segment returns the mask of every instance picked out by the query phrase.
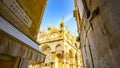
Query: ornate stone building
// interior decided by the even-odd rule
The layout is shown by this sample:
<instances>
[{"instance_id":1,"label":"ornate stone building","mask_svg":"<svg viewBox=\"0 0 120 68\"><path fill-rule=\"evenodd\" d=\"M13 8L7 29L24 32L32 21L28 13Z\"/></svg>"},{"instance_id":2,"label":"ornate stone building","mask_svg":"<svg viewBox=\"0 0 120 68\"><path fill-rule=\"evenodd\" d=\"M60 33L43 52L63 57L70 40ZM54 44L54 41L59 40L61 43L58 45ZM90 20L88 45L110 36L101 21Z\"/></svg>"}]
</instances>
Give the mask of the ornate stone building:
<instances>
[{"instance_id":1,"label":"ornate stone building","mask_svg":"<svg viewBox=\"0 0 120 68\"><path fill-rule=\"evenodd\" d=\"M75 35L71 35L68 28L65 29L64 26L64 20L62 20L62 22L60 24L60 28L49 26L48 28L48 32L43 31L41 30L38 35L38 42L40 42L40 46L39 46L42 51L46 54L46 58L44 63L41 64L42 68L82 68L82 58L81 53L79 47L79 42L76 41L76 37Z\"/></svg>"}]
</instances>

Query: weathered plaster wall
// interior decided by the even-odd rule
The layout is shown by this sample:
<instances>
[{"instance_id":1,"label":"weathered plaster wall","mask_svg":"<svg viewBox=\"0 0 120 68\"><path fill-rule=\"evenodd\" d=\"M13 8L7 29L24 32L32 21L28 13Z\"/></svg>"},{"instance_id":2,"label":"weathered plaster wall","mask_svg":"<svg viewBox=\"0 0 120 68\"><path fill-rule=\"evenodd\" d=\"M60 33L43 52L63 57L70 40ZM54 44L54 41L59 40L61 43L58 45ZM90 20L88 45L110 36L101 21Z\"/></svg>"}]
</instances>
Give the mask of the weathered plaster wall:
<instances>
[{"instance_id":1,"label":"weathered plaster wall","mask_svg":"<svg viewBox=\"0 0 120 68\"><path fill-rule=\"evenodd\" d=\"M119 63L120 65L120 45L119 47L120 43L120 15L119 17L120 13L120 8L119 6L120 0L86 0L88 8L92 14L92 12L98 5L99 9L99 14L94 17L92 21L91 19L92 27L91 27L89 22L87 21L89 20L84 17L84 21L83 21L78 24L83 23L82 25L82 29L81 30L79 29L81 33L80 34L81 49L82 51L84 63L84 67L87 68L118 68L120 67ZM93 26L93 30L92 28Z\"/></svg>"}]
</instances>

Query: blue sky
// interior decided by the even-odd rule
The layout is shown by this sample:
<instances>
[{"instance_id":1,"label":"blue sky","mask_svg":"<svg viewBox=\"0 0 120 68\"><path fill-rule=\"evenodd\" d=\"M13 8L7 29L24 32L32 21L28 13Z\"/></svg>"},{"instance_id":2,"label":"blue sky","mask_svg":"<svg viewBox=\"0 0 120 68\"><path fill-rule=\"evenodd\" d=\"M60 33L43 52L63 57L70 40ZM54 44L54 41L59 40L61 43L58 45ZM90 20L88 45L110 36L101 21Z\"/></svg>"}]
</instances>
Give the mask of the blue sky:
<instances>
[{"instance_id":1,"label":"blue sky","mask_svg":"<svg viewBox=\"0 0 120 68\"><path fill-rule=\"evenodd\" d=\"M75 18L73 16L74 4L74 0L48 0L45 10L42 22L40 27L45 30L47 30L47 29L49 25L54 25L52 26L57 25L55 26L59 27L59 24L62 20L64 16L65 25L67 25L69 27L70 31L72 34L76 33L77 35L77 26L75 20Z\"/></svg>"}]
</instances>

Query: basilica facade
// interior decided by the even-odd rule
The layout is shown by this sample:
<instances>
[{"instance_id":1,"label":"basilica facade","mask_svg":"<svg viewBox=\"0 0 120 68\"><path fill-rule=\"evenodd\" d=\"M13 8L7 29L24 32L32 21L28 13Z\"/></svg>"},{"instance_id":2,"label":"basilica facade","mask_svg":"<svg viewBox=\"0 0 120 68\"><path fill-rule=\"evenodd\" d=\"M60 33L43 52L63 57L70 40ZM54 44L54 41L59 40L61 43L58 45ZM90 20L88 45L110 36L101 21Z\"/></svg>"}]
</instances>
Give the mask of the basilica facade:
<instances>
[{"instance_id":1,"label":"basilica facade","mask_svg":"<svg viewBox=\"0 0 120 68\"><path fill-rule=\"evenodd\" d=\"M60 28L50 26L48 27L48 31L46 32L42 30L39 32L38 37L38 42L40 42L40 44L39 48L46 54L46 58L44 62L44 64L43 62L40 66L42 67L40 68L82 68L82 58L81 53L79 47L79 42L75 39L77 39L75 35L71 35L69 29L64 27L64 20L62 20L60 24Z\"/></svg>"}]
</instances>

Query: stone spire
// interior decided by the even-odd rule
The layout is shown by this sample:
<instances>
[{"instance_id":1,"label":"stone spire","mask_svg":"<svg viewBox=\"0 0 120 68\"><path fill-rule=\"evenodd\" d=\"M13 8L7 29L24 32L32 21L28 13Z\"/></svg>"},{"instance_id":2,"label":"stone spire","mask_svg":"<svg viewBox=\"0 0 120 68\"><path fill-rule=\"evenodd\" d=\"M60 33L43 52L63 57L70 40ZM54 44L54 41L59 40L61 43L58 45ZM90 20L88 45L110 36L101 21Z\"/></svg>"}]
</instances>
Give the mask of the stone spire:
<instances>
[{"instance_id":1,"label":"stone spire","mask_svg":"<svg viewBox=\"0 0 120 68\"><path fill-rule=\"evenodd\" d=\"M52 25L49 25L48 30L51 30L52 29Z\"/></svg>"},{"instance_id":2,"label":"stone spire","mask_svg":"<svg viewBox=\"0 0 120 68\"><path fill-rule=\"evenodd\" d=\"M60 24L60 28L63 29L64 29L64 16Z\"/></svg>"}]
</instances>

